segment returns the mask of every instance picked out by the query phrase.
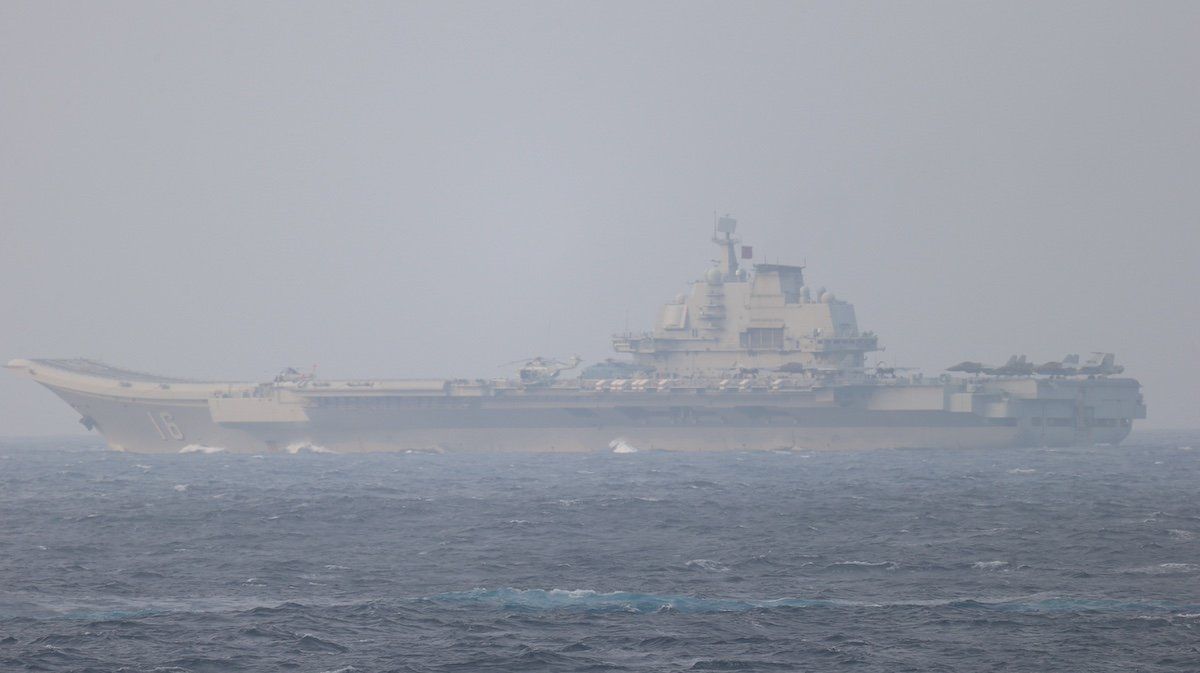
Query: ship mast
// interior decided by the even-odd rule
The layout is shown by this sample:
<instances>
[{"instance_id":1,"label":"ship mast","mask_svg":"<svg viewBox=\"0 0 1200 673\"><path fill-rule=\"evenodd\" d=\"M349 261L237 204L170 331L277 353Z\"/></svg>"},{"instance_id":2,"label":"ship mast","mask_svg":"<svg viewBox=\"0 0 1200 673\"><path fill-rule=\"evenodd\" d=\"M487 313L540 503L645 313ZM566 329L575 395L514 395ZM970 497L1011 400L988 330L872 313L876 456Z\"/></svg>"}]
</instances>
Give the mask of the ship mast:
<instances>
[{"instance_id":1,"label":"ship mast","mask_svg":"<svg viewBox=\"0 0 1200 673\"><path fill-rule=\"evenodd\" d=\"M713 239L714 243L725 248L726 254L722 269L722 276L725 281L735 280L739 265L736 252L736 244L741 240L733 235L738 221L727 214L717 219ZM724 238L720 237L723 232Z\"/></svg>"}]
</instances>

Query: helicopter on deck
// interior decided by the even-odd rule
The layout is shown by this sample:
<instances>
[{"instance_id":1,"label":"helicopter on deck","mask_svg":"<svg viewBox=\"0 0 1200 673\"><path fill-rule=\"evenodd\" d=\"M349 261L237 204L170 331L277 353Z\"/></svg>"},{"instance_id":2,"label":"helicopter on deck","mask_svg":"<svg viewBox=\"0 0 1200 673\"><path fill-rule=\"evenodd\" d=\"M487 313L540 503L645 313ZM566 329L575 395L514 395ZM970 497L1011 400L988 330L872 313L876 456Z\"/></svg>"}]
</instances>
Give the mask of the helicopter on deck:
<instances>
[{"instance_id":1,"label":"helicopter on deck","mask_svg":"<svg viewBox=\"0 0 1200 673\"><path fill-rule=\"evenodd\" d=\"M561 372L573 369L583 361L577 354L566 361L538 356L527 359L513 361L500 366L510 366L516 364L522 365L518 370L518 376L521 383L528 386L548 385L556 379Z\"/></svg>"}]
</instances>

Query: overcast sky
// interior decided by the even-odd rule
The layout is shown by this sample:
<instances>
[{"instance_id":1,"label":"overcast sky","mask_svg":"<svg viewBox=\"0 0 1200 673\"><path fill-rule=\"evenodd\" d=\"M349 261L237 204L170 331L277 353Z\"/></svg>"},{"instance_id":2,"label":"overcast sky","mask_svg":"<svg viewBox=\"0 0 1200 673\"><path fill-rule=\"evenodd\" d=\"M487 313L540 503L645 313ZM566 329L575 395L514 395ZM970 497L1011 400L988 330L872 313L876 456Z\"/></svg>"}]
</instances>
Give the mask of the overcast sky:
<instances>
[{"instance_id":1,"label":"overcast sky","mask_svg":"<svg viewBox=\"0 0 1200 673\"><path fill-rule=\"evenodd\" d=\"M0 2L0 357L90 356L138 369L188 376L268 380L283 366L311 367L328 376L498 376L500 363L535 355L607 358L612 331L651 328L656 308L701 275L717 251L708 241L714 211L733 213L760 259L808 264L809 280L856 304L860 327L880 333L884 361L934 372L964 359L998 362L1017 352L1041 362L1072 352L1112 351L1144 385L1150 418L1142 427L1200 426L1200 3L848 3L516 3L16 2ZM75 413L45 390L0 371L0 436L82 432Z\"/></svg>"}]
</instances>

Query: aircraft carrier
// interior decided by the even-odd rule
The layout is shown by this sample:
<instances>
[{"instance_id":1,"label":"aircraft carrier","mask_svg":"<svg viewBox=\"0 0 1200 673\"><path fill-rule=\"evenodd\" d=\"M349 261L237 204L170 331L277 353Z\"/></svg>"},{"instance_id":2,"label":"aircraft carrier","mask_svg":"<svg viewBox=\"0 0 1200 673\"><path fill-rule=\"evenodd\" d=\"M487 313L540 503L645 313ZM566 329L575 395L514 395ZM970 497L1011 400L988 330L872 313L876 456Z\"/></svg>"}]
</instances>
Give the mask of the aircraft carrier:
<instances>
[{"instance_id":1,"label":"aircraft carrier","mask_svg":"<svg viewBox=\"0 0 1200 673\"><path fill-rule=\"evenodd\" d=\"M716 221L712 240L721 248L721 259L661 310L652 332L616 334L612 347L626 358L597 363L575 374L579 360L530 359L510 379L324 380L289 369L270 382L203 381L146 374L84 359L16 359L6 367L49 388L80 414L83 425L100 433L112 449L142 452L234 451L260 453L286 451L466 451L807 450L907 447L1082 446L1119 443L1146 411L1137 380L1126 378L1110 353L1081 362L1076 355L1036 366L1021 355L998 367L965 361L934 377L868 363L867 355L881 349L875 333L859 330L853 306L824 289L809 286L802 266L754 263L753 251L736 236L736 221L726 216Z\"/></svg>"}]
</instances>

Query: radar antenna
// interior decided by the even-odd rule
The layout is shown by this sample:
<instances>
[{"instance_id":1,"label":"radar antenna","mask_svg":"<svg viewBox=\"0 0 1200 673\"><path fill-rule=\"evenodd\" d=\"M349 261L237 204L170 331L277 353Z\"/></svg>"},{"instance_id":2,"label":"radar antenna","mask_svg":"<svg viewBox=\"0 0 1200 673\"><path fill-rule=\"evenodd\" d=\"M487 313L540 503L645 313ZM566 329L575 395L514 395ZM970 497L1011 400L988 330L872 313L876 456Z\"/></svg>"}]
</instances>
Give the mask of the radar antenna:
<instances>
[{"instance_id":1,"label":"radar antenna","mask_svg":"<svg viewBox=\"0 0 1200 673\"><path fill-rule=\"evenodd\" d=\"M716 219L713 242L725 249L726 255L722 270L724 280L730 281L735 279L739 266L736 251L736 245L741 239L735 236L737 220L727 214Z\"/></svg>"}]
</instances>

